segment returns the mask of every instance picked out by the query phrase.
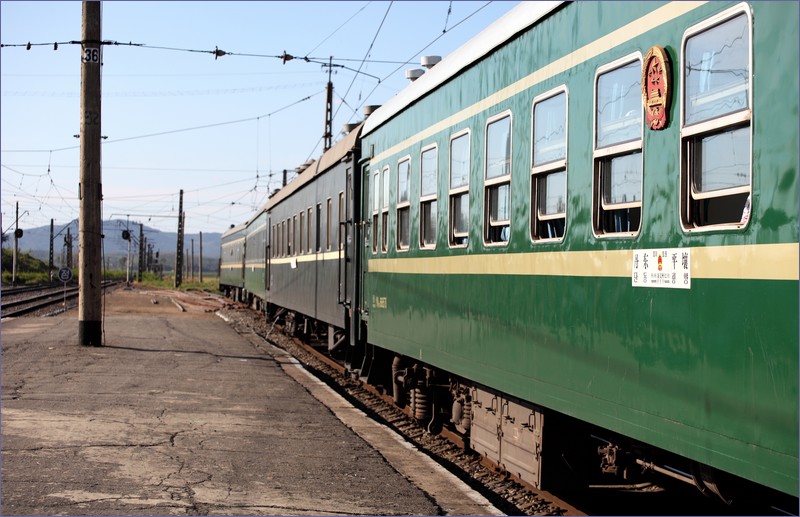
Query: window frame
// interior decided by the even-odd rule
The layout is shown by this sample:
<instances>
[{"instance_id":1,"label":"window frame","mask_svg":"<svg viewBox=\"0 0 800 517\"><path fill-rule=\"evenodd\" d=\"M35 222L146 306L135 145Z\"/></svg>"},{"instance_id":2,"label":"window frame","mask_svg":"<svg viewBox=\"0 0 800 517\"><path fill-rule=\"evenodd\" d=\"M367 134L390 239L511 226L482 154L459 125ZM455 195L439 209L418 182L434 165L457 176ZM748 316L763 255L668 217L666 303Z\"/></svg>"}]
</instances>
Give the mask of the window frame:
<instances>
[{"instance_id":1,"label":"window frame","mask_svg":"<svg viewBox=\"0 0 800 517\"><path fill-rule=\"evenodd\" d=\"M286 254L287 245L286 236L287 229L285 219L279 223L281 227L279 231L280 235L280 256L285 258Z\"/></svg>"},{"instance_id":2,"label":"window frame","mask_svg":"<svg viewBox=\"0 0 800 517\"><path fill-rule=\"evenodd\" d=\"M641 233L643 220L644 174L644 150L643 146L645 118L644 107L641 101L641 73L643 58L641 51L635 51L597 68L593 82L592 125L592 163L593 170L592 179L592 230L594 237L603 239L610 238L635 238ZM598 120L597 113L599 80L601 76L627 66L638 61L637 74L640 84L640 88L634 92L640 112L639 135L637 139L615 143L602 147L598 147ZM639 168L641 176L640 200L623 203L617 203L606 205L603 200L603 181L608 173L611 161L615 158L619 158L639 154ZM600 227L602 222L602 215L613 210L623 210L633 208L639 211L638 225L635 231L602 231Z\"/></svg>"},{"instance_id":3,"label":"window frame","mask_svg":"<svg viewBox=\"0 0 800 517\"><path fill-rule=\"evenodd\" d=\"M331 251L332 247L331 231L332 209L332 198L327 196L326 201L326 251Z\"/></svg>"},{"instance_id":4,"label":"window frame","mask_svg":"<svg viewBox=\"0 0 800 517\"><path fill-rule=\"evenodd\" d=\"M292 217L292 244L293 256L299 255L297 244L297 221L298 217L295 213Z\"/></svg>"},{"instance_id":5,"label":"window frame","mask_svg":"<svg viewBox=\"0 0 800 517\"><path fill-rule=\"evenodd\" d=\"M313 207L309 206L306 211L307 213L307 220L306 218L307 223L306 244L307 250L309 254L314 253L312 246L312 229L313 225L312 223L313 211Z\"/></svg>"},{"instance_id":6,"label":"window frame","mask_svg":"<svg viewBox=\"0 0 800 517\"><path fill-rule=\"evenodd\" d=\"M316 221L315 228L316 226L315 245L316 253L322 252L322 238L321 240L322 233L322 229L321 225L322 221L322 203L318 202L316 205Z\"/></svg>"},{"instance_id":7,"label":"window frame","mask_svg":"<svg viewBox=\"0 0 800 517\"><path fill-rule=\"evenodd\" d=\"M467 128L452 134L448 143L448 244L450 248L466 248L469 243L469 216L470 212L469 207L470 200L471 150L471 130ZM452 145L454 141L463 137L467 137L467 159L468 157L466 184L454 188L452 185ZM453 208L454 202L456 197L462 197L466 195L467 210L468 216L468 225L466 233L462 232L456 234L455 229L455 216ZM465 238L465 243L456 243L455 239Z\"/></svg>"},{"instance_id":8,"label":"window frame","mask_svg":"<svg viewBox=\"0 0 800 517\"><path fill-rule=\"evenodd\" d=\"M299 214L300 218L299 223L299 240L298 255L301 255L305 253L304 245L305 235L305 211L301 210Z\"/></svg>"},{"instance_id":9,"label":"window frame","mask_svg":"<svg viewBox=\"0 0 800 517\"><path fill-rule=\"evenodd\" d=\"M753 16L749 4L742 2L705 19L686 29L681 40L680 55L681 66L679 74L681 86L680 93L680 200L679 218L682 230L686 233L694 233L714 231L734 231L743 229L749 225L749 217L744 221L699 225L689 213L695 201L729 197L748 193L748 200L752 200L753 179ZM747 78L747 108L690 124L686 124L686 102L687 90L685 78L686 54L687 43L690 39L715 28L742 15L746 17L748 35ZM747 128L749 144L748 169L748 184L726 188L708 192L695 192L694 183L695 174L693 148L701 143L704 137L710 137ZM746 201L744 210L748 210Z\"/></svg>"},{"instance_id":10,"label":"window frame","mask_svg":"<svg viewBox=\"0 0 800 517\"><path fill-rule=\"evenodd\" d=\"M397 252L408 252L411 242L411 200L412 162L410 155L407 155L397 161L397 168L395 198L396 217L395 218L395 244ZM407 174L406 189L407 198L405 202L400 200L400 170L402 164L407 164L408 170ZM405 212L407 220L406 232L407 242L401 245L401 224L403 216L401 212Z\"/></svg>"},{"instance_id":11,"label":"window frame","mask_svg":"<svg viewBox=\"0 0 800 517\"><path fill-rule=\"evenodd\" d=\"M337 216L338 224L337 232L338 246L338 250L344 250L344 230L343 224L345 221L345 202L344 191L339 191L338 196L338 218Z\"/></svg>"},{"instance_id":12,"label":"window frame","mask_svg":"<svg viewBox=\"0 0 800 517\"><path fill-rule=\"evenodd\" d=\"M489 247L508 246L511 239L512 190L511 186L513 165L513 113L508 109L488 118L484 126L483 181L484 200L483 205L483 245ZM509 142L507 152L507 173L493 178L488 178L489 170L489 127L508 118L508 136ZM490 191L501 188L504 184L508 186L508 219L491 222L491 198ZM491 236L495 228L501 228L507 226L507 239L500 238L495 240Z\"/></svg>"},{"instance_id":13,"label":"window frame","mask_svg":"<svg viewBox=\"0 0 800 517\"><path fill-rule=\"evenodd\" d=\"M542 243L563 242L567 231L567 215L569 195L568 181L569 177L568 169L569 143L569 89L565 83L536 96L533 100L531 108L531 152L530 157L531 161L530 174L530 238L534 244ZM538 165L535 164L535 123L536 105L563 94L565 99L564 122L564 140L565 146L563 159L558 159ZM539 179L545 179L547 176L564 171L565 177L564 182L565 186L564 191L565 198L564 211L557 214L541 215L539 208ZM541 237L536 229L540 221L547 221L564 219L564 228L561 237Z\"/></svg>"},{"instance_id":14,"label":"window frame","mask_svg":"<svg viewBox=\"0 0 800 517\"><path fill-rule=\"evenodd\" d=\"M375 169L372 174L373 179L372 190L372 226L372 254L377 256L378 252L380 211L380 169Z\"/></svg>"},{"instance_id":15,"label":"window frame","mask_svg":"<svg viewBox=\"0 0 800 517\"><path fill-rule=\"evenodd\" d=\"M438 143L433 143L421 148L419 157L420 161L419 174L420 181L419 212L419 246L421 250L433 250L437 248L438 234L438 202L439 180L439 162ZM434 152L434 193L426 194L423 189L423 155L428 152ZM425 239L426 235L424 230L425 220L425 205L430 205L430 211L432 215L432 225L435 234L433 240L433 244L426 244Z\"/></svg>"},{"instance_id":16,"label":"window frame","mask_svg":"<svg viewBox=\"0 0 800 517\"><path fill-rule=\"evenodd\" d=\"M390 168L387 164L383 169L381 175L381 203L381 250L384 254L388 252L388 240L390 193L390 182L391 172Z\"/></svg>"}]
</instances>

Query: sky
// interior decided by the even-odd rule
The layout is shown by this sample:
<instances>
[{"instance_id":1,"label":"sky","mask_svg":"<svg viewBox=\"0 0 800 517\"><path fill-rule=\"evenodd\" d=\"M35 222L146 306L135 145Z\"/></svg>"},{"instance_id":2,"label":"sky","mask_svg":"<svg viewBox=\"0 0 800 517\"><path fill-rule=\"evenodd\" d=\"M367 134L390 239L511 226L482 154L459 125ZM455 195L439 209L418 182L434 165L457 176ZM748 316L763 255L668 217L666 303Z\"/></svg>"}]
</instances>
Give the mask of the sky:
<instances>
[{"instance_id":1,"label":"sky","mask_svg":"<svg viewBox=\"0 0 800 517\"><path fill-rule=\"evenodd\" d=\"M322 154L325 116L325 87L332 70L334 143L343 136L342 125L363 120L363 105L382 105L409 84L404 71L420 67L420 56L449 54L513 8L518 2L451 1L346 1L332 2L276 1L180 1L176 2L104 1L102 9L102 40L115 43L103 46L102 93L102 157L103 219L128 219L163 231L176 232L179 196L182 189L187 233L220 232L251 217L281 183L282 173ZM81 40L81 1L4 1L0 2L0 165L3 232L13 231L18 203L20 229L67 223L78 218L79 148L81 45L68 43ZM283 63L284 52L297 58ZM215 49L227 52L215 59Z\"/></svg>"}]
</instances>

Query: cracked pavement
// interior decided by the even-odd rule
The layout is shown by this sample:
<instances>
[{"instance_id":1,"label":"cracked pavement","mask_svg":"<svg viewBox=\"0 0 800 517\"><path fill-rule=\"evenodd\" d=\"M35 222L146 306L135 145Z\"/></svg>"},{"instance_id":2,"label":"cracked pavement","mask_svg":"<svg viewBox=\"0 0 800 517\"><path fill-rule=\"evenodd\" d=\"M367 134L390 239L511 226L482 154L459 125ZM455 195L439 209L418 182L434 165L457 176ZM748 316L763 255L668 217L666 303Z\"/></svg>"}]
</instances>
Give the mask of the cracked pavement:
<instances>
[{"instance_id":1,"label":"cracked pavement","mask_svg":"<svg viewBox=\"0 0 800 517\"><path fill-rule=\"evenodd\" d=\"M208 299L180 300L187 312L180 312L169 299L175 293L118 289L106 296L103 348L79 347L77 311L47 318L20 318L2 321L2 515L433 515L443 513L431 497L395 470L386 459L280 368L277 358L260 350L212 313L219 303Z\"/></svg>"}]
</instances>

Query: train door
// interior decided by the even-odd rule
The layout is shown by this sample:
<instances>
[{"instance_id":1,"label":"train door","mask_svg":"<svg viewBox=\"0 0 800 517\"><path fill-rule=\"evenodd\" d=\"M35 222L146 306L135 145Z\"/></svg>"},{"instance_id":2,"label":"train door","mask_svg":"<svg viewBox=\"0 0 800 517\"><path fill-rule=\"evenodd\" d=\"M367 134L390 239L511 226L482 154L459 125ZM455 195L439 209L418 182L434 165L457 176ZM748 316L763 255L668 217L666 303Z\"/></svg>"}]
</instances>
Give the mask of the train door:
<instances>
[{"instance_id":1,"label":"train door","mask_svg":"<svg viewBox=\"0 0 800 517\"><path fill-rule=\"evenodd\" d=\"M370 216L364 212L369 210L369 163L360 171L348 174L348 193L351 200L350 205L350 212L352 221L349 245L352 263L350 268L351 278L350 298L352 302L349 315L350 326L349 345L345 361L347 368L352 371L361 371L364 365L365 351L367 338L366 325L366 319L368 315L363 302L364 278L364 269L367 262L364 254L369 251L370 233L368 222Z\"/></svg>"},{"instance_id":2,"label":"train door","mask_svg":"<svg viewBox=\"0 0 800 517\"><path fill-rule=\"evenodd\" d=\"M353 223L352 207L353 183L352 167L346 167L346 181L344 194L339 201L339 226L338 230L339 242L338 281L337 295L339 304L343 305L346 311L350 311L352 307L352 279L353 249L352 245Z\"/></svg>"}]
</instances>

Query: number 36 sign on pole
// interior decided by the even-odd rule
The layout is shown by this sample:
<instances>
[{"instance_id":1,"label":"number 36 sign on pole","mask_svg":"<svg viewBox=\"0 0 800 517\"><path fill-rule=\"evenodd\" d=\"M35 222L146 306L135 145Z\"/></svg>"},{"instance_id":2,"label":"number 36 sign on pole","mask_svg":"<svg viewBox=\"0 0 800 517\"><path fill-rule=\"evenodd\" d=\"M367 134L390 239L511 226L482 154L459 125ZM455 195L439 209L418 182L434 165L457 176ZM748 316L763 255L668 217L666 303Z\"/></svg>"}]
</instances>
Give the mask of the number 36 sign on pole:
<instances>
[{"instance_id":1,"label":"number 36 sign on pole","mask_svg":"<svg viewBox=\"0 0 800 517\"><path fill-rule=\"evenodd\" d=\"M100 49L97 47L85 47L83 53L82 62L87 63L100 63Z\"/></svg>"}]
</instances>

